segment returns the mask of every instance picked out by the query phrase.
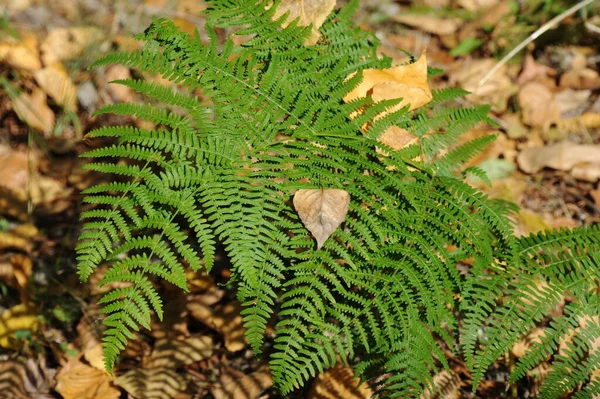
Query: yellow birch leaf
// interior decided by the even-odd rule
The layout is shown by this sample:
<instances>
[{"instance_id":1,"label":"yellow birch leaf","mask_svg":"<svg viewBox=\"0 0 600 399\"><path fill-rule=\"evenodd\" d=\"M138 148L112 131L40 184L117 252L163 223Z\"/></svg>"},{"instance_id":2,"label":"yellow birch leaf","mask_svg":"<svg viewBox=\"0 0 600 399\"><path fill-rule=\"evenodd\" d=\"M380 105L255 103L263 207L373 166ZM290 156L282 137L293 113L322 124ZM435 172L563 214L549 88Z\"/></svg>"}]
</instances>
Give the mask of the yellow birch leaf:
<instances>
[{"instance_id":1,"label":"yellow birch leaf","mask_svg":"<svg viewBox=\"0 0 600 399\"><path fill-rule=\"evenodd\" d=\"M322 189L302 189L297 191L294 196L293 203L305 227L310 231L317 241L317 249L320 249L329 237L345 219L349 208L350 196L346 191L339 189Z\"/></svg>"},{"instance_id":2,"label":"yellow birch leaf","mask_svg":"<svg viewBox=\"0 0 600 399\"><path fill-rule=\"evenodd\" d=\"M382 117L390 113L398 110L410 104L410 110L416 109L430 102L433 97L427 81L427 67L426 52L424 51L418 60L412 64L404 65L386 69L366 69L362 71L363 75L363 81L343 98L346 103L355 99L371 95L374 102L399 98L402 98L401 103L378 116ZM353 73L348 77L353 77Z\"/></svg>"},{"instance_id":3,"label":"yellow birch leaf","mask_svg":"<svg viewBox=\"0 0 600 399\"><path fill-rule=\"evenodd\" d=\"M318 30L325 21L327 17L333 10L335 6L336 0L282 0L277 7L273 19L277 19L289 12L286 22L283 26L287 26L289 23L298 18L300 26L308 26L312 24L311 34L307 39L304 45L312 45L316 44L320 36Z\"/></svg>"}]
</instances>

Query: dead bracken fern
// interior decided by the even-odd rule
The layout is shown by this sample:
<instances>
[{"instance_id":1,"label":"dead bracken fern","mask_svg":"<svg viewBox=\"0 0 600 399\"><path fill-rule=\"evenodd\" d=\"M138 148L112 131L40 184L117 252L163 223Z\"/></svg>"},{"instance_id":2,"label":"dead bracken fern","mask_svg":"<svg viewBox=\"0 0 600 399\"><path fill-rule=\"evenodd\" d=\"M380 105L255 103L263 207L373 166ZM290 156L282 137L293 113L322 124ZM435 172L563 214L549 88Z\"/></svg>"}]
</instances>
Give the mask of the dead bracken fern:
<instances>
[{"instance_id":1,"label":"dead bracken fern","mask_svg":"<svg viewBox=\"0 0 600 399\"><path fill-rule=\"evenodd\" d=\"M85 154L96 160L85 168L114 175L114 181L85 190L85 202L98 205L82 215L85 223L78 245L79 275L84 282L102 265L109 264L100 286L123 282L101 298L105 318L104 351L107 369L112 372L117 355L140 327L149 328L153 311L161 319L164 305L155 285L160 278L187 291L186 269L211 271L218 241L230 259L248 342L256 354L262 351L269 319L277 320L269 367L278 389L285 395L340 361L351 364L359 377L380 397L418 397L433 386L433 373L450 368L443 352L461 347L477 387L488 367L538 324L547 322L558 300L570 296L563 315L552 320L547 335L522 358L515 371L515 379L551 356L552 365L542 397L553 398L574 390L579 397L600 393L595 373L600 362L594 343L600 335L597 285L600 281L600 228L593 226L567 231L555 231L522 238L515 238L509 216L518 211L515 205L490 199L464 182L466 173L487 179L483 170L462 166L494 140L486 136L455 147L459 135L479 123L491 123L488 107L448 108L443 103L466 94L459 89L428 90L426 59L392 69L390 58L377 56L377 37L354 26L350 19L355 2L327 17L315 39L315 32L284 14L275 18L278 2L214 0L206 12L208 44L197 34L190 37L166 19L157 19L138 38L146 43L138 52L109 54L95 63L94 67L117 63L145 72L156 73L178 85L178 90L132 78L114 82L131 88L150 99L146 104L111 104L97 112L133 115L154 123L153 129L118 126L97 128L89 137L116 138L116 142ZM219 43L215 28L232 27L250 39L241 44ZM556 355L554 349L574 325L580 327L564 355ZM297 193L321 193L310 206L293 196ZM456 266L468 258L470 267L462 274ZM298 208L309 207L306 220Z\"/></svg>"}]
</instances>

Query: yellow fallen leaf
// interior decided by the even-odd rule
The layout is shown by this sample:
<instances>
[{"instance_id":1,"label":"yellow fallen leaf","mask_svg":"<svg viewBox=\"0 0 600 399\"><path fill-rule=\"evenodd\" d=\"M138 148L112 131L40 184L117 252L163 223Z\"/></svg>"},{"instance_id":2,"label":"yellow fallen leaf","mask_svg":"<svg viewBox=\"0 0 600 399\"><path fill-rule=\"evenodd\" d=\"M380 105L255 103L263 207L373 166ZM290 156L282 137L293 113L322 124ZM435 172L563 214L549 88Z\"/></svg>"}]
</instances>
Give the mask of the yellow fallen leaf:
<instances>
[{"instance_id":1,"label":"yellow fallen leaf","mask_svg":"<svg viewBox=\"0 0 600 399\"><path fill-rule=\"evenodd\" d=\"M71 359L58 373L56 379L57 383L55 390L65 399L116 399L120 397L121 393L111 385L112 379L108 373L89 366L83 363L77 357Z\"/></svg>"},{"instance_id":2,"label":"yellow fallen leaf","mask_svg":"<svg viewBox=\"0 0 600 399\"><path fill-rule=\"evenodd\" d=\"M16 43L0 43L0 61L4 61L13 68L34 71L42 67L37 47L38 45L37 39L32 35L27 35L20 41Z\"/></svg>"},{"instance_id":3,"label":"yellow fallen leaf","mask_svg":"<svg viewBox=\"0 0 600 399\"><path fill-rule=\"evenodd\" d=\"M61 27L57 27L50 31L40 46L44 65L51 65L61 61L69 60L80 56L91 44L100 40L104 35L101 29L94 27L73 27L69 28Z\"/></svg>"},{"instance_id":4,"label":"yellow fallen leaf","mask_svg":"<svg viewBox=\"0 0 600 399\"><path fill-rule=\"evenodd\" d=\"M41 131L47 134L53 130L55 122L55 117L53 112L48 106L46 102L46 95L40 88L35 88L31 95L24 93L20 93L13 101L13 108L21 120L33 128Z\"/></svg>"},{"instance_id":5,"label":"yellow fallen leaf","mask_svg":"<svg viewBox=\"0 0 600 399\"><path fill-rule=\"evenodd\" d=\"M345 102L371 95L374 102L393 99L402 98L402 102L377 117L381 117L398 110L410 104L410 110L416 109L430 102L433 97L427 81L427 64L425 50L418 60L412 64L404 65L386 69L366 69L362 71L363 75L363 81L343 98ZM355 72L348 77L354 76Z\"/></svg>"},{"instance_id":6,"label":"yellow fallen leaf","mask_svg":"<svg viewBox=\"0 0 600 399\"><path fill-rule=\"evenodd\" d=\"M293 202L294 206L304 225L313 235L317 241L317 249L320 249L329 237L345 219L349 208L350 196L346 191L339 189L302 189L297 191L294 196Z\"/></svg>"},{"instance_id":7,"label":"yellow fallen leaf","mask_svg":"<svg viewBox=\"0 0 600 399\"><path fill-rule=\"evenodd\" d=\"M33 331L37 330L38 326L37 312L33 306L25 304L20 304L4 311L0 315L0 347L11 348L15 346L16 331L27 330Z\"/></svg>"},{"instance_id":8,"label":"yellow fallen leaf","mask_svg":"<svg viewBox=\"0 0 600 399\"><path fill-rule=\"evenodd\" d=\"M335 6L336 0L282 0L277 7L273 19L277 19L289 12L289 14L283 26L286 26L295 19L299 18L299 26L308 26L312 24L311 34L307 39L305 45L312 45L316 44L320 36L318 30L325 21L327 17L333 10Z\"/></svg>"},{"instance_id":9,"label":"yellow fallen leaf","mask_svg":"<svg viewBox=\"0 0 600 399\"><path fill-rule=\"evenodd\" d=\"M77 102L76 89L67 72L62 65L57 63L34 72L33 75L40 88L58 104L62 106L69 111L76 112L77 108Z\"/></svg>"}]
</instances>

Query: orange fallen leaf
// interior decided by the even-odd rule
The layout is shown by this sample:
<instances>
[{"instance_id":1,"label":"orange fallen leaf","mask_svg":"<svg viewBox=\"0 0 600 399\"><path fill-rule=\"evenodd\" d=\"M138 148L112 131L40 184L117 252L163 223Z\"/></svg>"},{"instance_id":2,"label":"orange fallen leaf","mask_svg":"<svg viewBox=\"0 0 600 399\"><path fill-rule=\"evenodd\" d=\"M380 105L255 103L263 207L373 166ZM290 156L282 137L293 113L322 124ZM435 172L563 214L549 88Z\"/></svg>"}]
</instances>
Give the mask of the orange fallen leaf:
<instances>
[{"instance_id":1,"label":"orange fallen leaf","mask_svg":"<svg viewBox=\"0 0 600 399\"><path fill-rule=\"evenodd\" d=\"M283 25L284 27L297 18L299 18L299 26L308 26L312 24L311 34L306 40L305 45L312 45L316 44L320 36L319 29L325 21L327 17L333 10L335 6L336 0L282 0L278 5L273 18L274 20L279 18L289 12L286 22Z\"/></svg>"},{"instance_id":2,"label":"orange fallen leaf","mask_svg":"<svg viewBox=\"0 0 600 399\"><path fill-rule=\"evenodd\" d=\"M401 109L408 105L410 110L416 109L430 102L433 97L427 81L427 63L425 50L418 60L412 64L404 65L386 69L366 69L362 71L363 79L361 83L342 99L347 102L370 95L374 102L393 99L402 98L400 103L377 117L382 117L388 114ZM349 77L356 75L353 72Z\"/></svg>"},{"instance_id":3,"label":"orange fallen leaf","mask_svg":"<svg viewBox=\"0 0 600 399\"><path fill-rule=\"evenodd\" d=\"M344 220L348 212L350 200L350 196L346 191L339 189L302 189L297 191L294 196L293 202L294 206L304 225L312 234L317 239L317 249L320 249L329 237L339 226Z\"/></svg>"},{"instance_id":4,"label":"orange fallen leaf","mask_svg":"<svg viewBox=\"0 0 600 399\"><path fill-rule=\"evenodd\" d=\"M396 126L392 126L386 130L383 135L380 136L378 140L379 141L397 151L405 147L409 146L418 142L418 137L412 133L405 129ZM378 149L376 150L386 156L384 151Z\"/></svg>"}]
</instances>

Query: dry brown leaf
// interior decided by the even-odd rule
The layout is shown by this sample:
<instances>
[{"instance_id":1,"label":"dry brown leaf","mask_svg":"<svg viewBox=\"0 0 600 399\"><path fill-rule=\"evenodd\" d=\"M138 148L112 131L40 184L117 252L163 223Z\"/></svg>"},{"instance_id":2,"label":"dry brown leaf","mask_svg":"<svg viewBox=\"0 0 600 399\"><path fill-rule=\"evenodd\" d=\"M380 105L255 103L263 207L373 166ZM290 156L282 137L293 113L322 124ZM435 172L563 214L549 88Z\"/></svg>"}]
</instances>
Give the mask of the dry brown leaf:
<instances>
[{"instance_id":1,"label":"dry brown leaf","mask_svg":"<svg viewBox=\"0 0 600 399\"><path fill-rule=\"evenodd\" d=\"M67 72L61 64L53 64L42 69L35 71L33 75L40 88L58 104L62 106L67 110L75 113L77 109L77 102L76 89Z\"/></svg>"},{"instance_id":2,"label":"dry brown leaf","mask_svg":"<svg viewBox=\"0 0 600 399\"><path fill-rule=\"evenodd\" d=\"M572 69L566 72L561 76L560 81L560 86L564 88L570 88L579 90L586 89L595 90L600 88L600 76L598 72L592 69L588 68L584 68L580 69Z\"/></svg>"},{"instance_id":3,"label":"dry brown leaf","mask_svg":"<svg viewBox=\"0 0 600 399\"><path fill-rule=\"evenodd\" d=\"M70 204L67 200L73 189L67 189L58 181L48 177L40 176L37 172L37 158L34 152L25 153L13 150L9 147L0 145L0 193L0 212L22 219L27 219L27 206L30 200L33 207L39 207L47 213L61 212Z\"/></svg>"},{"instance_id":4,"label":"dry brown leaf","mask_svg":"<svg viewBox=\"0 0 600 399\"><path fill-rule=\"evenodd\" d=\"M240 375L234 371L222 374L219 379L219 383L210 391L215 399L255 399L259 398L262 392L273 385L273 380L268 368L264 367L248 375Z\"/></svg>"},{"instance_id":5,"label":"dry brown leaf","mask_svg":"<svg viewBox=\"0 0 600 399\"><path fill-rule=\"evenodd\" d=\"M527 54L524 63L523 69L518 77L517 82L520 85L533 80L541 80L543 81L548 78L556 76L557 73L555 69L542 64L536 62L531 54Z\"/></svg>"},{"instance_id":6,"label":"dry brown leaf","mask_svg":"<svg viewBox=\"0 0 600 399\"><path fill-rule=\"evenodd\" d=\"M348 212L350 200L350 196L346 191L339 189L302 189L297 191L294 196L293 203L305 227L310 231L317 241L317 249L321 248L325 242L344 220Z\"/></svg>"},{"instance_id":7,"label":"dry brown leaf","mask_svg":"<svg viewBox=\"0 0 600 399\"><path fill-rule=\"evenodd\" d=\"M362 71L363 75L363 81L343 98L345 102L371 95L374 102L393 99L402 98L402 102L377 117L381 117L398 110L410 104L410 110L416 109L428 103L432 100L432 95L427 80L427 60L425 50L419 59L414 63L386 69L366 69ZM348 78L352 77L356 73L352 73Z\"/></svg>"},{"instance_id":8,"label":"dry brown leaf","mask_svg":"<svg viewBox=\"0 0 600 399\"><path fill-rule=\"evenodd\" d=\"M553 124L557 123L560 119L560 108L554 99L554 95L547 87L540 83L536 82L528 82L521 87L518 95L518 99L522 112L522 120L526 125L548 129Z\"/></svg>"},{"instance_id":9,"label":"dry brown leaf","mask_svg":"<svg viewBox=\"0 0 600 399\"><path fill-rule=\"evenodd\" d=\"M95 27L73 27L69 28L61 27L57 27L50 31L40 46L44 65L48 66L56 63L75 58L83 54L87 47L103 38L103 31Z\"/></svg>"},{"instance_id":10,"label":"dry brown leaf","mask_svg":"<svg viewBox=\"0 0 600 399\"><path fill-rule=\"evenodd\" d=\"M131 395L137 399L172 399L176 397L181 397L182 393L186 390L187 384L186 379L175 370L168 368L158 368L144 369L136 368L115 379L115 384L121 387Z\"/></svg>"},{"instance_id":11,"label":"dry brown leaf","mask_svg":"<svg viewBox=\"0 0 600 399\"><path fill-rule=\"evenodd\" d=\"M102 371L81 362L78 357L70 359L67 363L58 373L56 378L57 380L56 391L62 395L64 399L118 399L122 394L112 386L110 376L106 371Z\"/></svg>"},{"instance_id":12,"label":"dry brown leaf","mask_svg":"<svg viewBox=\"0 0 600 399\"><path fill-rule=\"evenodd\" d=\"M83 351L83 355L86 361L93 367L99 370L104 372L106 368L105 367L103 351L102 345L99 343L97 343Z\"/></svg>"},{"instance_id":13,"label":"dry brown leaf","mask_svg":"<svg viewBox=\"0 0 600 399\"><path fill-rule=\"evenodd\" d=\"M12 67L18 69L22 69L30 71L34 71L42 67L37 47L38 45L37 39L32 35L26 35L22 40L17 43L0 43L0 61L5 62Z\"/></svg>"},{"instance_id":14,"label":"dry brown leaf","mask_svg":"<svg viewBox=\"0 0 600 399\"><path fill-rule=\"evenodd\" d=\"M34 225L28 224L20 225L16 227L0 233L0 249L8 249L6 248L20 249L30 253L32 247L32 243L31 239L36 236L38 232Z\"/></svg>"},{"instance_id":15,"label":"dry brown leaf","mask_svg":"<svg viewBox=\"0 0 600 399\"><path fill-rule=\"evenodd\" d=\"M325 21L327 17L333 10L335 6L336 0L282 0L279 4L273 16L274 20L279 18L289 12L286 22L283 25L284 27L297 18L299 18L299 26L308 26L312 24L311 34L306 40L305 45L315 45L320 37L319 29Z\"/></svg>"},{"instance_id":16,"label":"dry brown leaf","mask_svg":"<svg viewBox=\"0 0 600 399\"><path fill-rule=\"evenodd\" d=\"M55 122L54 112L48 107L46 100L46 94L40 88L35 88L31 95L24 93L20 93L13 101L13 109L21 120L33 128L48 134L53 130Z\"/></svg>"},{"instance_id":17,"label":"dry brown leaf","mask_svg":"<svg viewBox=\"0 0 600 399\"><path fill-rule=\"evenodd\" d=\"M489 79L482 85L479 84L480 80L494 67L497 62L492 59L485 59L481 60L472 60L466 63L459 63L454 67L455 71L450 74L450 82L457 85L471 93L464 98L472 104L490 104L495 112L504 112L507 108L507 104L510 97L515 93L516 89L507 73L505 65L501 68Z\"/></svg>"},{"instance_id":18,"label":"dry brown leaf","mask_svg":"<svg viewBox=\"0 0 600 399\"><path fill-rule=\"evenodd\" d=\"M109 84L108 89L114 100L118 102L132 102L134 98L134 91L130 88L126 86L119 84ZM122 65L113 65L106 70L105 77L108 82L111 82L116 80L129 79L131 78L131 74L129 68Z\"/></svg>"},{"instance_id":19,"label":"dry brown leaf","mask_svg":"<svg viewBox=\"0 0 600 399\"><path fill-rule=\"evenodd\" d=\"M223 306L217 307L211 306L222 298L222 292L219 292L216 296L209 294L198 296L188 302L186 306L192 316L209 327L215 329L224 339L225 347L231 352L235 352L245 348L246 342L244 337L245 331L241 314L241 305L236 301L230 302Z\"/></svg>"},{"instance_id":20,"label":"dry brown leaf","mask_svg":"<svg viewBox=\"0 0 600 399\"><path fill-rule=\"evenodd\" d=\"M522 339L514 345L511 350L512 354L517 358L523 357L533 344L541 342L541 338L545 335L545 330L541 328L537 328L527 334L527 336Z\"/></svg>"},{"instance_id":21,"label":"dry brown leaf","mask_svg":"<svg viewBox=\"0 0 600 399\"><path fill-rule=\"evenodd\" d=\"M495 5L501 1L499 0L457 0L457 4L468 10L473 11L478 11L484 9L489 8Z\"/></svg>"},{"instance_id":22,"label":"dry brown leaf","mask_svg":"<svg viewBox=\"0 0 600 399\"><path fill-rule=\"evenodd\" d=\"M47 366L43 356L40 356L38 360L31 358L24 362L10 361L6 361L0 362L0 399L38 399L51 398L50 389L54 384L55 369L49 369Z\"/></svg>"},{"instance_id":23,"label":"dry brown leaf","mask_svg":"<svg viewBox=\"0 0 600 399\"><path fill-rule=\"evenodd\" d=\"M189 337L184 340L162 339L156 341L148 366L150 368L164 367L166 368L175 369L181 366L191 364L207 358L212 355L214 346L212 338L207 336L199 336L197 337Z\"/></svg>"},{"instance_id":24,"label":"dry brown leaf","mask_svg":"<svg viewBox=\"0 0 600 399\"><path fill-rule=\"evenodd\" d=\"M422 31L438 35L447 35L454 34L462 24L463 20L459 18L449 18L437 17L432 15L412 14L414 15L407 14L393 15L391 19L414 28L417 28Z\"/></svg>"},{"instance_id":25,"label":"dry brown leaf","mask_svg":"<svg viewBox=\"0 0 600 399\"><path fill-rule=\"evenodd\" d=\"M418 137L412 133L405 129L396 126L392 126L386 130L383 135L380 136L378 140L379 141L397 151L418 142ZM384 155L385 153L378 149L376 150Z\"/></svg>"},{"instance_id":26,"label":"dry brown leaf","mask_svg":"<svg viewBox=\"0 0 600 399\"><path fill-rule=\"evenodd\" d=\"M592 91L590 90L575 90L567 88L555 94L554 99L557 104L563 118L570 117L581 114L583 110L587 107Z\"/></svg>"},{"instance_id":27,"label":"dry brown leaf","mask_svg":"<svg viewBox=\"0 0 600 399\"><path fill-rule=\"evenodd\" d=\"M461 380L459 376L455 374L450 374L445 369L433 376L433 385L430 390L428 390L421 395L420 399L457 399L461 398L460 385Z\"/></svg>"},{"instance_id":28,"label":"dry brown leaf","mask_svg":"<svg viewBox=\"0 0 600 399\"><path fill-rule=\"evenodd\" d=\"M32 304L20 304L5 310L0 315L0 347L9 348L13 348L18 347L15 334L21 330L28 330L35 332L39 326L37 315L37 311Z\"/></svg>"},{"instance_id":29,"label":"dry brown leaf","mask_svg":"<svg viewBox=\"0 0 600 399\"><path fill-rule=\"evenodd\" d=\"M339 398L356 399L370 399L373 393L366 383L359 386L359 379L354 378L354 373L352 369L342 365L338 364L336 366L318 375L315 379L308 395L308 399L335 399Z\"/></svg>"},{"instance_id":30,"label":"dry brown leaf","mask_svg":"<svg viewBox=\"0 0 600 399\"><path fill-rule=\"evenodd\" d=\"M535 173L546 167L566 171L571 170L575 165L585 163L596 164L600 163L600 145L580 145L565 141L563 142L543 147L526 148L518 155L517 160L519 166L525 173Z\"/></svg>"}]
</instances>

